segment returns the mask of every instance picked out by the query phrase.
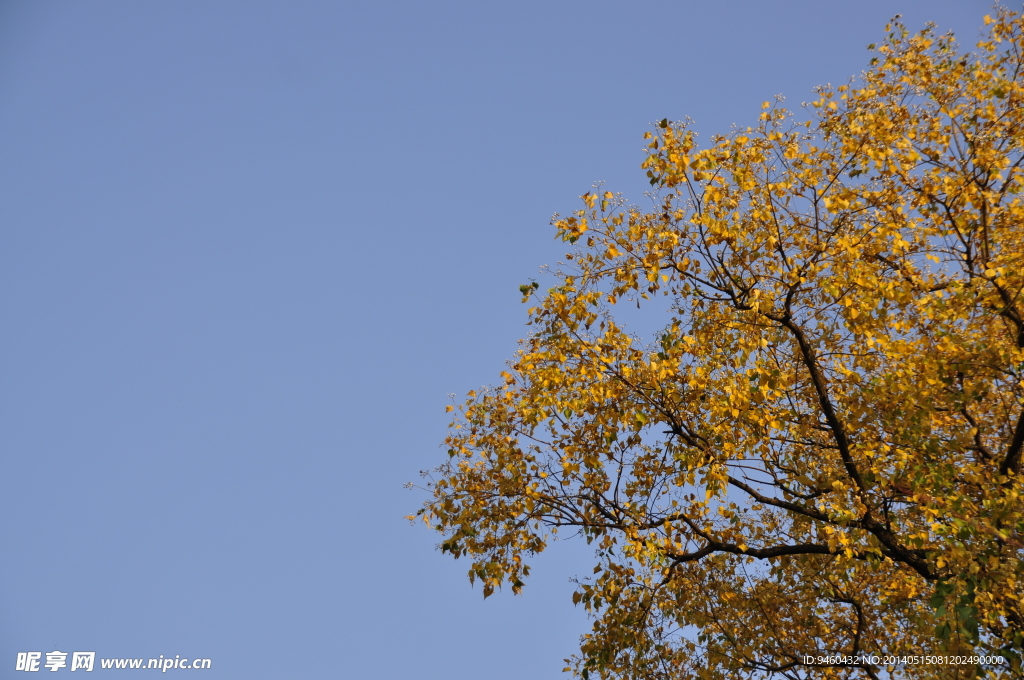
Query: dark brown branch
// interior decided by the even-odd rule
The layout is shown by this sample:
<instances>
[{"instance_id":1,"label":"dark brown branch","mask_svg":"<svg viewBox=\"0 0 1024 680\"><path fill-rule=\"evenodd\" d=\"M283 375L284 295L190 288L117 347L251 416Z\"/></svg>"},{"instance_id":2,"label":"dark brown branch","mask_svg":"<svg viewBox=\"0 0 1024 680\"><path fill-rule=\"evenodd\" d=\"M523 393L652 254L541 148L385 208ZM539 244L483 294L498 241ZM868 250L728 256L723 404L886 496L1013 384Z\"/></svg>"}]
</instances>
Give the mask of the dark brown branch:
<instances>
[{"instance_id":1,"label":"dark brown branch","mask_svg":"<svg viewBox=\"0 0 1024 680\"><path fill-rule=\"evenodd\" d=\"M731 476L728 476L728 482L732 485L742 490L759 502L793 512L816 520L833 524L835 523L826 515L815 509L806 507L798 504L765 496L749 485Z\"/></svg>"},{"instance_id":2,"label":"dark brown branch","mask_svg":"<svg viewBox=\"0 0 1024 680\"><path fill-rule=\"evenodd\" d=\"M821 408L839 450L840 456L848 474L862 492L867 490L867 486L855 464L850 451L850 442L830 399L824 377L821 373L817 364L814 351L801 328L793 320L788 309L781 315L764 314L769 318L783 325L793 334L801 351L803 362L808 370Z\"/></svg>"},{"instance_id":3,"label":"dark brown branch","mask_svg":"<svg viewBox=\"0 0 1024 680\"><path fill-rule=\"evenodd\" d=\"M1001 474L1005 475L1011 472L1015 473L1019 472L1021 454L1024 447L1024 411L1023 409L1016 425L1012 441L1005 457L999 469Z\"/></svg>"},{"instance_id":4,"label":"dark brown branch","mask_svg":"<svg viewBox=\"0 0 1024 680\"><path fill-rule=\"evenodd\" d=\"M830 555L836 552L826 545L812 544L783 545L766 548L749 548L744 549L739 546L706 539L708 543L705 547L697 551L686 553L668 553L668 557L677 563L692 562L713 553L720 552L750 556L760 559L765 559L789 555L810 554Z\"/></svg>"}]
</instances>

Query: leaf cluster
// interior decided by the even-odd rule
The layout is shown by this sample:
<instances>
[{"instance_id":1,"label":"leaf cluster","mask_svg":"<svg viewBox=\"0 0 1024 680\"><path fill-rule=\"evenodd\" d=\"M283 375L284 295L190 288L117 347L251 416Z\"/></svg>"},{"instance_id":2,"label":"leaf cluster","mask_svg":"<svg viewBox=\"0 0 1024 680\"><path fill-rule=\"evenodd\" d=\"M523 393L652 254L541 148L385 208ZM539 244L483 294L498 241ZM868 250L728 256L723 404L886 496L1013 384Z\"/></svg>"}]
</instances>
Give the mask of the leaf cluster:
<instances>
[{"instance_id":1,"label":"leaf cluster","mask_svg":"<svg viewBox=\"0 0 1024 680\"><path fill-rule=\"evenodd\" d=\"M662 121L651 134L645 169L657 193L654 209L644 210L609 192L585 194L582 209L553 223L558 235L575 248L557 286L542 294L537 283L521 287L533 328L498 386L468 396L448 438L449 461L436 471L422 517L445 537L441 550L472 560L470 575L488 595L506 582L518 593L530 569L524 560L544 549L559 530L577 533L596 548L593 574L580 580L573 599L595 618L569 668L585 678L881 677L946 678L1019 676L1024 652L1024 511L1021 460L1024 441L1024 209L1021 193L1024 129L1024 18L999 7L974 55L961 53L952 37L891 25L868 70L848 85L820 88L801 122L779 102L766 103L757 126L716 137L702 149L687 124ZM848 654L913 655L953 653L999 655L1006 663L983 666L830 667L805 663L808 657ZM657 297L670 308L654 341L628 333L616 311L625 300L644 305Z\"/></svg>"}]
</instances>

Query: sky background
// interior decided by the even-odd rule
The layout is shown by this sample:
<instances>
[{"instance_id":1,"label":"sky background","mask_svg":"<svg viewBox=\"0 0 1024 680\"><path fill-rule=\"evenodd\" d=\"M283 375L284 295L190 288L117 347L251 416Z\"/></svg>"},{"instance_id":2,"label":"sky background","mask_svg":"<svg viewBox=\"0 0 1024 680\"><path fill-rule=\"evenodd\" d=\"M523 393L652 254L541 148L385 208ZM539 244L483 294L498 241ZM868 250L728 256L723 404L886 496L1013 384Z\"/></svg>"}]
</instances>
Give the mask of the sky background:
<instances>
[{"instance_id":1,"label":"sky background","mask_svg":"<svg viewBox=\"0 0 1024 680\"><path fill-rule=\"evenodd\" d=\"M755 122L762 101L782 92L791 106L812 99L815 84L844 82L867 66L866 44L882 41L886 20L900 12L913 30L929 19L973 44L990 3L976 0L711 2L699 1L340 2L0 0L0 589L0 678L13 677L17 651L96 651L98 657L211 657L206 680L299 678L548 680L557 678L589 622L571 603L570 575L589 572L587 548L562 540L537 559L523 597L503 592L486 600L466 580L467 564L436 552L437 536L404 520L426 497L402 485L442 461L448 397L495 381L527 329L518 287L565 253L547 222L553 212L570 213L594 181L643 202L643 134L656 119L692 117L702 137Z\"/></svg>"}]
</instances>

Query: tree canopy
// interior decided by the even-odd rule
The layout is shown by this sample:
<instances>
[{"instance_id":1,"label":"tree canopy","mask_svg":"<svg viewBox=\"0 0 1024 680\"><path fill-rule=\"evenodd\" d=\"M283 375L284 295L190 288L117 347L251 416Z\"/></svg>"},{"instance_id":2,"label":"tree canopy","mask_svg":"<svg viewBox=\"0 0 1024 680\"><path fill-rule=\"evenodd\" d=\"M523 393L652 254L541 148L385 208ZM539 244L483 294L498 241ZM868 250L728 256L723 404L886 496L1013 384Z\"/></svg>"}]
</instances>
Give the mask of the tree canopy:
<instances>
[{"instance_id":1,"label":"tree canopy","mask_svg":"<svg viewBox=\"0 0 1024 680\"><path fill-rule=\"evenodd\" d=\"M584 207L553 225L572 249L546 294L534 283L522 287L532 330L496 386L469 395L451 428L447 461L430 475L431 496L419 514L443 536L442 551L471 559L470 576L488 595L505 583L519 593L529 572L528 558L546 548L555 533L581 536L596 549L592 573L579 577L573 600L591 613L594 624L568 668L585 678L884 677L933 678L1020 677L1024 621L1024 511L1021 463L1024 435L1024 213L1021 178L1024 138L1024 22L1020 13L997 7L975 52L963 53L950 35L908 31L896 20L866 70L848 85L822 87L800 115L767 101L756 126L713 137L701 148L687 123L663 121L651 132L645 168L655 193L647 210L601 189L583 196ZM618 309L625 303L665 310L663 329L650 339L628 333ZM840 655L878 655L858 665L835 664ZM953 655L980 655L982 663L955 664Z\"/></svg>"}]
</instances>

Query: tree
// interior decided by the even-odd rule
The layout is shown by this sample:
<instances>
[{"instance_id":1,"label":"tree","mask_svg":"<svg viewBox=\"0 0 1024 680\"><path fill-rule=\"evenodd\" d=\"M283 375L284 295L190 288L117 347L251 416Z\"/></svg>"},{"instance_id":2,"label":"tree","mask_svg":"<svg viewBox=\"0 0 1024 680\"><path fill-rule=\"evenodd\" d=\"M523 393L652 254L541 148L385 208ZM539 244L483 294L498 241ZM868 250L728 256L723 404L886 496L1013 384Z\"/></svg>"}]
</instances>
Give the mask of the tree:
<instances>
[{"instance_id":1,"label":"tree","mask_svg":"<svg viewBox=\"0 0 1024 680\"><path fill-rule=\"evenodd\" d=\"M883 677L1020 677L1024 628L1024 510L1021 462L1024 434L1024 215L1021 176L1024 140L1024 18L998 7L976 54L961 54L951 35L911 34L897 21L860 78L845 86L819 88L804 120L767 101L757 126L715 137L701 149L687 124L662 121L650 138L646 170L655 191L654 209L645 211L608 192L587 193L581 210L553 222L559 236L575 248L545 295L535 283L522 288L533 328L499 385L468 396L447 439L449 460L430 476L431 497L419 514L444 537L441 550L473 560L469 579L481 581L485 597L506 582L518 593L530 569L524 559L543 550L559 529L581 536L595 547L594 575L579 579L574 598L595 620L570 668L584 678ZM663 329L651 343L628 333L615 315L621 303L649 304L668 306ZM954 665L923 656L984 655L982 665ZM861 654L880 658L847 667L819 657Z\"/></svg>"}]
</instances>

